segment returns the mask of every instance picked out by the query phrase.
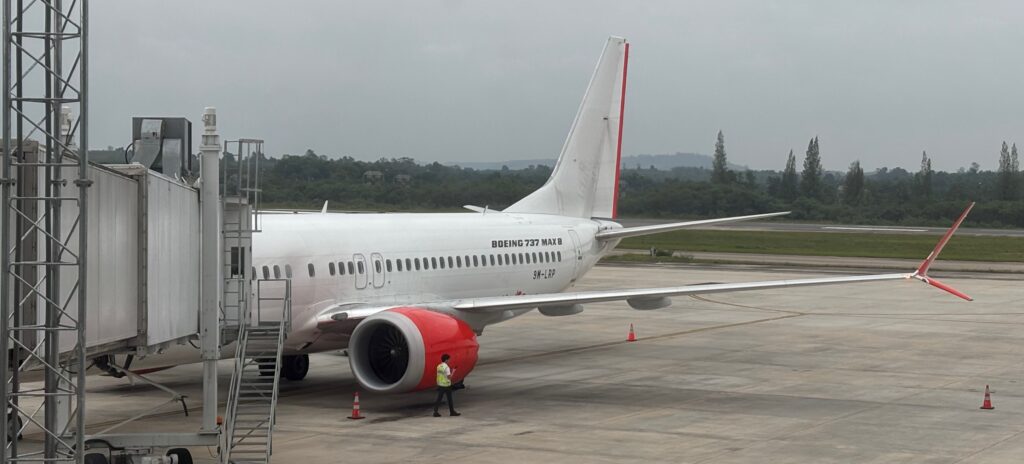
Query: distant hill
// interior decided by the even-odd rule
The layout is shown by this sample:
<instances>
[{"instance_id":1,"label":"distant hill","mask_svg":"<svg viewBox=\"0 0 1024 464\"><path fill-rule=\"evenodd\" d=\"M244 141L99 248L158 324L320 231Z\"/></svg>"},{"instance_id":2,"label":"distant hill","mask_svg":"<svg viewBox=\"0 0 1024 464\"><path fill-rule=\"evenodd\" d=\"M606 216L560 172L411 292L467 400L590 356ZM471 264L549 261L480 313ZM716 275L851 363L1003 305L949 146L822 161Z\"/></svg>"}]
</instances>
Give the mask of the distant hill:
<instances>
[{"instance_id":1,"label":"distant hill","mask_svg":"<svg viewBox=\"0 0 1024 464\"><path fill-rule=\"evenodd\" d=\"M652 165L659 170L670 170L677 167L694 167L711 169L713 158L708 155L693 153L678 153L672 154L644 154L627 156L623 157L622 163L625 168L635 168L639 166L647 170ZM498 170L505 166L512 170L524 169L532 165L540 165L553 166L556 159L530 159L526 160L514 160L491 162L447 162L442 164L478 170ZM744 170L748 168L743 166L730 164L729 168Z\"/></svg>"},{"instance_id":2,"label":"distant hill","mask_svg":"<svg viewBox=\"0 0 1024 464\"><path fill-rule=\"evenodd\" d=\"M511 170L518 170L525 169L532 165L535 166L542 165L550 167L554 165L556 159L528 159L524 160L513 160L489 162L480 161L478 162L469 161L451 162L443 162L442 164L449 166L459 166L463 168L478 170L500 170L504 166Z\"/></svg>"}]
</instances>

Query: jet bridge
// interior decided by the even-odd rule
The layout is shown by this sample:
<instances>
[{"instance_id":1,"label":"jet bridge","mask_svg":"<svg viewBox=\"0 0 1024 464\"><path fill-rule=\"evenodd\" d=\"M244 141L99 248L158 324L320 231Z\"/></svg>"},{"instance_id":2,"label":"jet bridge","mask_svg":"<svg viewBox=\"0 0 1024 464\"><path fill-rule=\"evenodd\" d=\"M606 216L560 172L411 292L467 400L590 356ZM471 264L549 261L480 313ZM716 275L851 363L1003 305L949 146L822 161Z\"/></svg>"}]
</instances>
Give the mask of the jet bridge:
<instances>
[{"instance_id":1,"label":"jet bridge","mask_svg":"<svg viewBox=\"0 0 1024 464\"><path fill-rule=\"evenodd\" d=\"M85 200L92 219L87 226L86 272L92 277L86 283L87 307L85 323L85 349L89 357L113 353L131 353L142 356L158 352L171 344L184 343L198 332L200 248L199 190L189 185L134 164L106 166L90 164L88 168L92 194ZM35 217L24 214L7 225L12 236L29 236L22 244L25 258L46 246L44 234L32 231L19 222L37 222L45 219L40 210ZM74 227L65 235L66 253L79 255L78 237L81 232L75 221L79 214L78 203L70 202L60 209L61 223ZM70 267L61 270L62 296L72 293L78 270ZM41 175L13 179L26 191L39 191L45 180ZM43 316L37 309L41 302L22 302L22 317L28 321ZM21 156L29 159L39 159L39 143L26 142ZM71 350L74 340L69 337L61 337L61 351ZM77 300L69 299L66 312L77 313ZM41 335L30 331L31 339ZM20 294L29 295L26 288Z\"/></svg>"},{"instance_id":2,"label":"jet bridge","mask_svg":"<svg viewBox=\"0 0 1024 464\"><path fill-rule=\"evenodd\" d=\"M79 228L80 204L70 200L58 211L65 228L60 240L68 256L79 256L79 236L85 233L84 272L90 278L78 280L79 267L66 266L58 270L61 300L66 314L78 314L77 283L85 281L84 350L86 358L98 360L109 373L129 376L169 392L172 398L154 409L185 400L177 394L113 363L113 355L139 357L156 355L173 345L198 342L204 366L203 424L198 433L113 434L121 424L84 438L85 449L93 449L90 442L137 451L136 457L162 447L231 443L225 448L241 454L240 429L234 425L239 401L252 401L253 387L240 379L254 365L277 374L279 357L290 319L290 284L288 280L264 281L251 276L252 232L258 232L259 204L258 163L262 153L262 140L251 139L229 142L235 151L220 158L222 148L215 133L216 115L210 107L204 115L203 180L176 169L170 176L139 163L87 165L90 193L84 202L90 218L85 228ZM9 274L15 291L4 296L22 330L11 331L8 358L14 362L13 395L24 389L17 380L33 381L33 373L45 368L40 351L48 334L43 328L51 302L30 288L30 283L45 280L43 271L31 275L25 269ZM9 144L20 148L12 181L24 199L43 191L55 174L73 178L75 165L57 167L66 174L32 165L45 158L44 147L31 141ZM28 225L47 221L47 209L21 207L16 214L0 214L11 237L16 237L16 254L21 261L36 261L54 238ZM224 345L236 342L236 370L230 390L230 418L224 435L218 422L217 365ZM43 431L36 416L42 408L26 397L20 406L28 406L10 422L20 435ZM271 420L263 423L268 440L272 431L277 385L276 374L263 402ZM57 338L63 359L75 358L79 339L62 332ZM281 308L263 308L281 316L270 320L260 318L260 306L269 303ZM275 330L273 338L260 342L258 356L252 354L257 339ZM13 445L11 458L25 454ZM249 330L264 331L250 337ZM269 460L269 443L264 456Z\"/></svg>"}]
</instances>

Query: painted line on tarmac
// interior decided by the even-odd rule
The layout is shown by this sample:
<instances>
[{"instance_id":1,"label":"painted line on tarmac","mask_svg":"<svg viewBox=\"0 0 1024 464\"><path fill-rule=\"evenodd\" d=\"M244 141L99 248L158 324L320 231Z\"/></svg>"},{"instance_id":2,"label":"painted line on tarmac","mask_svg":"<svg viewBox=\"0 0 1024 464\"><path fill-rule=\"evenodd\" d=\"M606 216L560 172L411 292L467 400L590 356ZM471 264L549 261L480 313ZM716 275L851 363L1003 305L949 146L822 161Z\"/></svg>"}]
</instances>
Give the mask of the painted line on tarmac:
<instances>
[{"instance_id":1,"label":"painted line on tarmac","mask_svg":"<svg viewBox=\"0 0 1024 464\"><path fill-rule=\"evenodd\" d=\"M828 226L823 226L822 229L831 230L858 231L868 231L891 232L928 232L928 229L918 229L896 228L859 227Z\"/></svg>"}]
</instances>

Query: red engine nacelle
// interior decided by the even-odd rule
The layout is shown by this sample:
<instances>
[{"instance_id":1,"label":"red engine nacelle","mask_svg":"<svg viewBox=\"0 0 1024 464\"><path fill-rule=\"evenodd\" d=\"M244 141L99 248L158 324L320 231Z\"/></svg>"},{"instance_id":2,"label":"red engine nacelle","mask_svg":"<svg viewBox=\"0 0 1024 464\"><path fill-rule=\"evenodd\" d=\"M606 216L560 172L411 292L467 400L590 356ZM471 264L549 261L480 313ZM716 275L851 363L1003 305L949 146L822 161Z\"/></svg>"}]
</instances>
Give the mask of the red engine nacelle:
<instances>
[{"instance_id":1,"label":"red engine nacelle","mask_svg":"<svg viewBox=\"0 0 1024 464\"><path fill-rule=\"evenodd\" d=\"M365 319L354 329L349 342L348 350L351 369L362 386L371 391L387 393L398 393L429 388L435 386L435 370L442 354L447 353L452 357L448 362L455 371L452 377L453 382L461 381L475 367L479 347L475 334L468 324L448 315L420 308L410 307L400 307L378 313Z\"/></svg>"}]
</instances>

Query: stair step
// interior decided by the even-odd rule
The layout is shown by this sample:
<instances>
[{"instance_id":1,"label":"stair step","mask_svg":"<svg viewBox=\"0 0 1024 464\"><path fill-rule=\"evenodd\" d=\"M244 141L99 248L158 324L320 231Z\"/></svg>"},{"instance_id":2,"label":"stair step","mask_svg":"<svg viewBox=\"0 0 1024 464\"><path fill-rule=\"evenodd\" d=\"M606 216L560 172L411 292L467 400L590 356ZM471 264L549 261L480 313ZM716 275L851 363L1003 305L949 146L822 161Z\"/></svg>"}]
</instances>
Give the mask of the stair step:
<instances>
[{"instance_id":1,"label":"stair step","mask_svg":"<svg viewBox=\"0 0 1024 464\"><path fill-rule=\"evenodd\" d=\"M260 412L236 413L236 417L235 420L237 421L239 417L244 417L248 418L257 417L261 420L269 421L269 411L262 411Z\"/></svg>"},{"instance_id":2,"label":"stair step","mask_svg":"<svg viewBox=\"0 0 1024 464\"><path fill-rule=\"evenodd\" d=\"M264 423L261 427L253 428L236 428L234 432L234 441L236 442L242 439L248 440L261 438L265 439L269 436L269 432Z\"/></svg>"}]
</instances>

